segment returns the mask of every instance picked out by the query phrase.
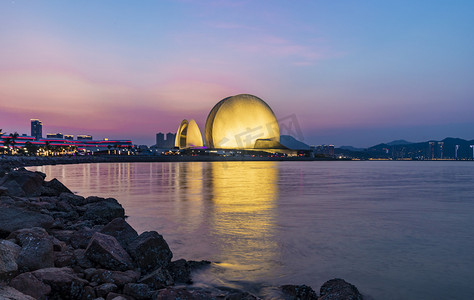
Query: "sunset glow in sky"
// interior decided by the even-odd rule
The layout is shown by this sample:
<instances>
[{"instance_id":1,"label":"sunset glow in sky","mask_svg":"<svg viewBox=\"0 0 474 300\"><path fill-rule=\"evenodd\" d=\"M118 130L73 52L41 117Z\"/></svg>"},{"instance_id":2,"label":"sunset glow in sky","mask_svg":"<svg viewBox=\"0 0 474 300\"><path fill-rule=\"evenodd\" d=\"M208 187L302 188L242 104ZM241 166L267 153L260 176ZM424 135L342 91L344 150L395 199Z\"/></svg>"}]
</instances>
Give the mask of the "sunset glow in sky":
<instances>
[{"instance_id":1,"label":"sunset glow in sky","mask_svg":"<svg viewBox=\"0 0 474 300\"><path fill-rule=\"evenodd\" d=\"M474 138L474 1L330 1L326 0L288 1L189 0L173 1L39 1L5 0L0 2L0 126L6 132L30 133L30 118L37 118L43 122L43 133L90 134L97 138L132 139L134 143L152 145L157 132L176 132L182 119L195 119L202 131L208 113L217 102L228 96L244 93L253 94L268 102L278 118L295 115L307 144L331 144L364 147L397 139L406 139L413 142L449 137Z\"/></svg>"}]
</instances>

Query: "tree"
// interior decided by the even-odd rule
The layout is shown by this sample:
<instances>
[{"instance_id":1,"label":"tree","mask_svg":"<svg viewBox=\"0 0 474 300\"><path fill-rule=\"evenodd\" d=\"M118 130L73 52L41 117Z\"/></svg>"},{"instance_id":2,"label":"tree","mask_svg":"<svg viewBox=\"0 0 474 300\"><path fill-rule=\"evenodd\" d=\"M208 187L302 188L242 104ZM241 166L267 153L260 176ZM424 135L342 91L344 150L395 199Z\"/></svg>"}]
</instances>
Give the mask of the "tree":
<instances>
[{"instance_id":1,"label":"tree","mask_svg":"<svg viewBox=\"0 0 474 300\"><path fill-rule=\"evenodd\" d=\"M10 154L10 149L11 139L12 138L8 137L4 139L4 147L6 148L7 154Z\"/></svg>"},{"instance_id":2,"label":"tree","mask_svg":"<svg viewBox=\"0 0 474 300\"><path fill-rule=\"evenodd\" d=\"M10 133L10 135L11 143L13 148L13 152L15 152L15 150L16 138L20 135L16 132L12 133Z\"/></svg>"},{"instance_id":3,"label":"tree","mask_svg":"<svg viewBox=\"0 0 474 300\"><path fill-rule=\"evenodd\" d=\"M25 147L28 153L28 155L34 155L36 156L38 148L37 146L33 144L29 141L27 143L26 141Z\"/></svg>"}]
</instances>

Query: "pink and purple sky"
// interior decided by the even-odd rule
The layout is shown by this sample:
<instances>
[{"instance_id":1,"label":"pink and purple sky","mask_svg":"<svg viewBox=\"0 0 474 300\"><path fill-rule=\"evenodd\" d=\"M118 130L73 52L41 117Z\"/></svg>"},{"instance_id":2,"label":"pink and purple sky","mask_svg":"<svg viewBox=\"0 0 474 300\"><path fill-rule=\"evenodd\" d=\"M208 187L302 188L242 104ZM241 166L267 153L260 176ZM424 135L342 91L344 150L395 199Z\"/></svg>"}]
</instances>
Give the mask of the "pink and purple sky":
<instances>
[{"instance_id":1,"label":"pink and purple sky","mask_svg":"<svg viewBox=\"0 0 474 300\"><path fill-rule=\"evenodd\" d=\"M59 0L39 1L5 0L0 2L0 125L4 132L30 133L30 118L39 118L43 123L43 133L90 134L97 138L132 139L134 143L152 145L157 132L175 132L183 118L194 118L202 130L208 113L219 100L235 94L250 93L262 98L271 106L278 118L295 115L303 133L303 141L309 144L329 144L365 147L399 138L414 142L449 137L474 139L474 1L319 1L190 0L172 1L65 1Z\"/></svg>"}]
</instances>

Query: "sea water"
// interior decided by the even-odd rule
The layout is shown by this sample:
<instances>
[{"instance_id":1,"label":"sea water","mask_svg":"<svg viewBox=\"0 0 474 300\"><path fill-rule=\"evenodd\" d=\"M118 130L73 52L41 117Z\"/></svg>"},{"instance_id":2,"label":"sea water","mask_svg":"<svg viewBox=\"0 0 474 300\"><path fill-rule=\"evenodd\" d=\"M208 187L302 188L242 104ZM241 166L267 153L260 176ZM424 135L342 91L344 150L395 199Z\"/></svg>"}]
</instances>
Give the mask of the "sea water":
<instances>
[{"instance_id":1,"label":"sea water","mask_svg":"<svg viewBox=\"0 0 474 300\"><path fill-rule=\"evenodd\" d=\"M266 287L285 284L310 284L319 294L319 288L327 279L342 278L358 287L361 293L373 299L472 299L474 292L474 161L404 161L252 162L240 162L115 163L107 163L34 167L29 169L45 172L48 179L57 178L74 192L84 196L94 195L116 198L124 207L130 224L139 232L155 230L164 236L174 254L174 259L207 260L215 262L212 267L193 276L196 284L244 288L264 296Z\"/></svg>"}]
</instances>

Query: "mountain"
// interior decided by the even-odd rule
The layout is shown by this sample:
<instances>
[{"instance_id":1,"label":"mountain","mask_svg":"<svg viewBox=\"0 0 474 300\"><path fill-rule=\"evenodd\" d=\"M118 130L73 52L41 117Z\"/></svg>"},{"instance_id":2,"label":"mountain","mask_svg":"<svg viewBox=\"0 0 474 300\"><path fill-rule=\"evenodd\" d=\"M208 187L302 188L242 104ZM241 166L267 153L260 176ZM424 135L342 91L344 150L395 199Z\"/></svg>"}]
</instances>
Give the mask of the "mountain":
<instances>
[{"instance_id":1,"label":"mountain","mask_svg":"<svg viewBox=\"0 0 474 300\"><path fill-rule=\"evenodd\" d=\"M310 146L302 142L297 140L293 137L288 135L281 135L280 138L280 144L281 144L286 147L293 150L309 150L310 148Z\"/></svg>"},{"instance_id":2,"label":"mountain","mask_svg":"<svg viewBox=\"0 0 474 300\"><path fill-rule=\"evenodd\" d=\"M412 144L412 143L402 139L403 140L395 140L391 142L387 143L386 144L390 146L403 145Z\"/></svg>"}]
</instances>

